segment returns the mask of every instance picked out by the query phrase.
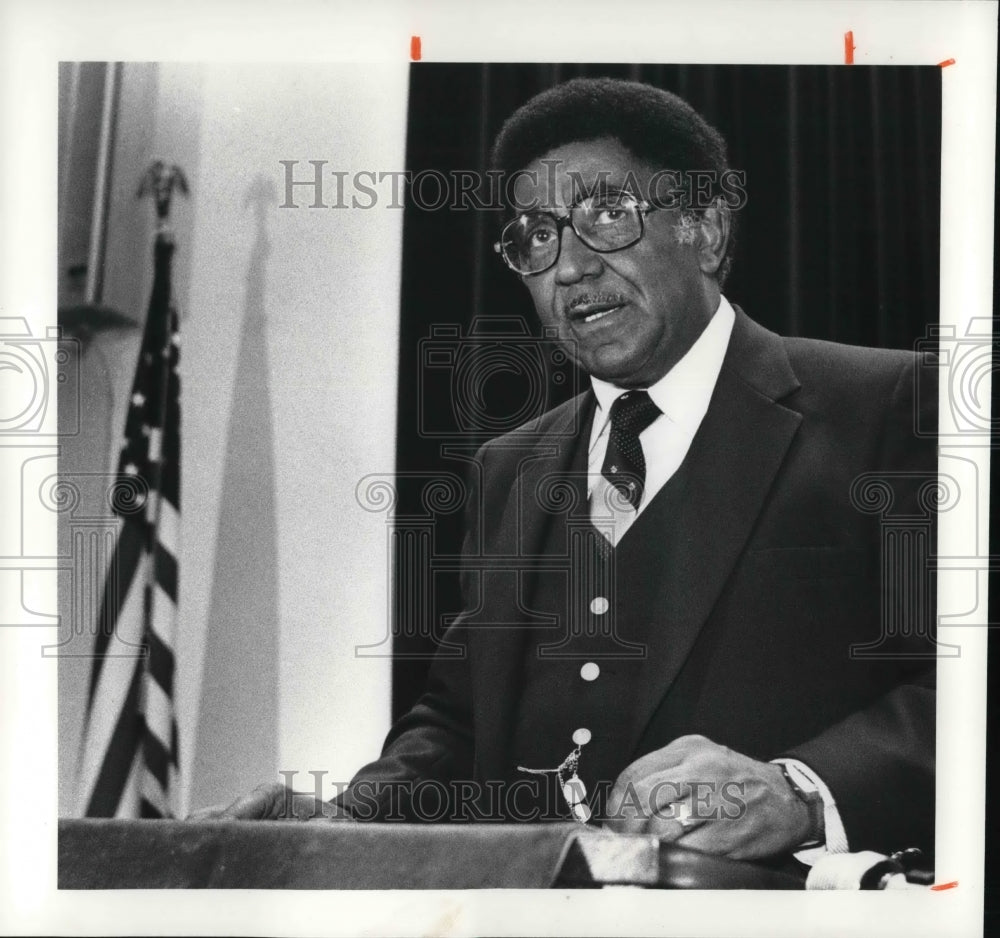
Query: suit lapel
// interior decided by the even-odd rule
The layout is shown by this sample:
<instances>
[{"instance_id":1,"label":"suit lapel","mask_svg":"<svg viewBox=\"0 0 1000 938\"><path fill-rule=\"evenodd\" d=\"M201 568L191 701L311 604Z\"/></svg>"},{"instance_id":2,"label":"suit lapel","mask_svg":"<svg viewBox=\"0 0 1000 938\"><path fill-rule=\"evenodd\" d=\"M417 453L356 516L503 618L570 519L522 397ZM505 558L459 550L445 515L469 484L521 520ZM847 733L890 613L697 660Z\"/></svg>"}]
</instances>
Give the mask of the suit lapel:
<instances>
[{"instance_id":1,"label":"suit lapel","mask_svg":"<svg viewBox=\"0 0 1000 938\"><path fill-rule=\"evenodd\" d=\"M639 520L628 536L642 537L642 544L634 543L660 586L650 608L654 613L646 636L647 650L643 678L639 683L630 750L634 750L647 723L679 673L745 545L801 419L801 415L776 402L798 387L781 339L756 325L737 309L737 319L720 375L707 413L682 467L684 490L660 538Z\"/></svg>"},{"instance_id":2,"label":"suit lapel","mask_svg":"<svg viewBox=\"0 0 1000 938\"><path fill-rule=\"evenodd\" d=\"M527 629L518 626L531 625L523 606L530 601L548 528L560 513L553 510L553 505L565 510L586 511L586 444L595 398L588 390L541 419L537 429L503 438L493 445L494 458L504 465L497 477L513 480L495 538L489 537L484 541L485 565L500 557L507 569L484 573L484 625L470 627L469 645L473 687L474 715L481 774L499 779L510 769L507 756L518 704ZM575 472L574 461L584 447L583 475ZM539 509L540 499L550 510Z\"/></svg>"},{"instance_id":3,"label":"suit lapel","mask_svg":"<svg viewBox=\"0 0 1000 938\"><path fill-rule=\"evenodd\" d=\"M515 518L519 537L517 554L527 561L525 565L526 587L532 586L538 567L530 562L543 552L549 527L557 517L588 512L586 476L587 461L586 454L595 397L589 392L571 401L572 406L554 425L551 433L535 447L525 460L507 504L504 517L504 528L509 531Z\"/></svg>"}]
</instances>

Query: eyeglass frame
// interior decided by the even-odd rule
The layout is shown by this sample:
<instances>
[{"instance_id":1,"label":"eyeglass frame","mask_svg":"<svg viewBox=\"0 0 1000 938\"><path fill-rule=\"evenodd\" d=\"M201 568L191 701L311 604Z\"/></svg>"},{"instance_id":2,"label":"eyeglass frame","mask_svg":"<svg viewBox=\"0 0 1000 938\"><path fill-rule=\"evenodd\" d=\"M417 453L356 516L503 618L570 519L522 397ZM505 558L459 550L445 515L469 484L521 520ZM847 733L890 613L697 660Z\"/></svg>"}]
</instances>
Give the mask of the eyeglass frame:
<instances>
[{"instance_id":1,"label":"eyeglass frame","mask_svg":"<svg viewBox=\"0 0 1000 938\"><path fill-rule=\"evenodd\" d=\"M597 198L599 193L591 193L582 197L560 213L549 211L522 212L506 223L501 231L500 239L493 244L494 252L500 255L506 266L518 275L524 277L537 275L552 269L558 262L561 255L563 230L568 224L578 239L589 249L599 254L609 254L635 246L645 235L645 218L651 211L673 207L668 203L658 200L640 200L626 190L617 191L618 196L634 200L639 220L639 232L635 239L618 247L604 249L592 246L580 232L572 220L573 212L589 199ZM545 267L535 271L525 272L517 269L508 259L503 249L503 235L512 224L529 215L538 215L550 217L556 225L557 250L551 263Z\"/></svg>"}]
</instances>

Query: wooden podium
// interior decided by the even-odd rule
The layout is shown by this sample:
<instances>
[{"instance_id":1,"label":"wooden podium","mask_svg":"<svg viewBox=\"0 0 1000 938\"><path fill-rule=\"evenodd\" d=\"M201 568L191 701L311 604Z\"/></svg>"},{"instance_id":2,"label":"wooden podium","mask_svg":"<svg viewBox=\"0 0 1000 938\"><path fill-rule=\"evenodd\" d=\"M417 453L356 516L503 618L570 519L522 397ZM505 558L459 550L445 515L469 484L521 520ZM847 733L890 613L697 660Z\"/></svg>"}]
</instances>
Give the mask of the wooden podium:
<instances>
[{"instance_id":1,"label":"wooden podium","mask_svg":"<svg viewBox=\"0 0 1000 938\"><path fill-rule=\"evenodd\" d=\"M775 866L729 860L658 842L654 836L613 834L569 824L505 824L453 825L363 824L322 821L210 822L87 819L58 822L58 888L64 889L248 888L259 889L387 889L564 888L595 888L607 885L631 885L651 888L752 889L804 889L805 875L789 871L790 864Z\"/></svg>"}]
</instances>

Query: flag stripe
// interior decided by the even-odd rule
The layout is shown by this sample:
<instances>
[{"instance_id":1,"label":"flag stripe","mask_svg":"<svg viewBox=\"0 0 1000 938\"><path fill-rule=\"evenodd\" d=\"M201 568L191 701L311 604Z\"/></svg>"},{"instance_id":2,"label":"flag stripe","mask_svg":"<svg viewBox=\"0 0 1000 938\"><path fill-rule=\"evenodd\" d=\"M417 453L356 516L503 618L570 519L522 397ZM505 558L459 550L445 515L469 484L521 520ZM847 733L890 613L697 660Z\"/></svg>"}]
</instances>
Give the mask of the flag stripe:
<instances>
[{"instance_id":1,"label":"flag stripe","mask_svg":"<svg viewBox=\"0 0 1000 938\"><path fill-rule=\"evenodd\" d=\"M145 535L143 524L129 518L119 529L117 543L112 555L104 587L95 642L87 704L88 714L92 706L104 659L115 631L119 614L124 606L142 556L142 546Z\"/></svg>"},{"instance_id":2,"label":"flag stripe","mask_svg":"<svg viewBox=\"0 0 1000 938\"><path fill-rule=\"evenodd\" d=\"M142 604L142 591L136 587L126 598L108 655L104 660L83 735L79 766L80 792L79 801L83 809L99 776L106 751L114 734L119 715L129 699L129 691L135 669L146 652L141 644ZM137 577L144 581L149 561L143 558Z\"/></svg>"},{"instance_id":3,"label":"flag stripe","mask_svg":"<svg viewBox=\"0 0 1000 938\"><path fill-rule=\"evenodd\" d=\"M138 784L143 771L141 750L137 747L121 798L115 816L117 818L133 818L138 817Z\"/></svg>"},{"instance_id":4,"label":"flag stripe","mask_svg":"<svg viewBox=\"0 0 1000 938\"><path fill-rule=\"evenodd\" d=\"M144 690L144 711L146 734L156 738L162 748L169 754L168 748L171 741L171 732L173 720L173 711L172 700L153 680L147 680Z\"/></svg>"},{"instance_id":5,"label":"flag stripe","mask_svg":"<svg viewBox=\"0 0 1000 938\"><path fill-rule=\"evenodd\" d=\"M143 775L142 788L139 794L139 813L141 817L164 818L171 816L167 791L148 771Z\"/></svg>"},{"instance_id":6,"label":"flag stripe","mask_svg":"<svg viewBox=\"0 0 1000 938\"><path fill-rule=\"evenodd\" d=\"M147 728L143 740L143 756L146 767L156 780L165 788L168 780L169 755L160 740Z\"/></svg>"},{"instance_id":7,"label":"flag stripe","mask_svg":"<svg viewBox=\"0 0 1000 938\"><path fill-rule=\"evenodd\" d=\"M139 741L141 725L136 716L139 699L139 691L143 670L141 659L137 659L127 697L119 715L86 811L87 816L98 817L114 817L120 799L131 770Z\"/></svg>"},{"instance_id":8,"label":"flag stripe","mask_svg":"<svg viewBox=\"0 0 1000 938\"><path fill-rule=\"evenodd\" d=\"M173 717L173 703L171 693L162 686L154 677L151 666L147 663L146 679L143 689L143 714L145 718L147 727L159 738L164 747L170 746L170 728Z\"/></svg>"},{"instance_id":9,"label":"flag stripe","mask_svg":"<svg viewBox=\"0 0 1000 938\"><path fill-rule=\"evenodd\" d=\"M145 819L161 819L165 816L161 811L156 808L143 796L140 800L140 818Z\"/></svg>"},{"instance_id":10,"label":"flag stripe","mask_svg":"<svg viewBox=\"0 0 1000 938\"><path fill-rule=\"evenodd\" d=\"M172 696L175 665L174 655L171 649L165 645L159 636L155 631L150 630L148 637L149 645L149 653L148 666L150 676L168 697Z\"/></svg>"},{"instance_id":11,"label":"flag stripe","mask_svg":"<svg viewBox=\"0 0 1000 938\"><path fill-rule=\"evenodd\" d=\"M161 587L172 602L176 605L177 595L178 572L176 559L162 544L157 543L155 550L156 583Z\"/></svg>"},{"instance_id":12,"label":"flag stripe","mask_svg":"<svg viewBox=\"0 0 1000 938\"><path fill-rule=\"evenodd\" d=\"M177 557L179 552L180 515L176 507L165 498L161 498L159 506L159 523L157 529L157 540L172 556Z\"/></svg>"}]
</instances>

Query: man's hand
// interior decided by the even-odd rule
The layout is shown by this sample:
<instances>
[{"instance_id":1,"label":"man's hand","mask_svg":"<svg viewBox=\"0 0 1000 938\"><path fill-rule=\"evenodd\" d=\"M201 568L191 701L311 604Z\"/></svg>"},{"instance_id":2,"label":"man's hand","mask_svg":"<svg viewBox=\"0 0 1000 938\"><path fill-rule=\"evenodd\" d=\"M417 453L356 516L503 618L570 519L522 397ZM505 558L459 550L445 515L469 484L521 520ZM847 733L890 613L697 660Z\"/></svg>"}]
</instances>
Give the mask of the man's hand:
<instances>
[{"instance_id":1,"label":"man's hand","mask_svg":"<svg viewBox=\"0 0 1000 938\"><path fill-rule=\"evenodd\" d=\"M617 832L652 833L686 847L736 859L756 859L793 851L819 832L812 831L808 808L791 789L778 765L754 760L700 736L692 735L678 738L668 745L635 761L620 774L607 803L608 827Z\"/></svg>"},{"instance_id":2,"label":"man's hand","mask_svg":"<svg viewBox=\"0 0 1000 938\"><path fill-rule=\"evenodd\" d=\"M313 793L297 793L277 782L260 785L248 794L238 798L229 805L215 805L198 810L188 816L188 821L216 820L351 820L350 814L338 805L317 799Z\"/></svg>"}]
</instances>

